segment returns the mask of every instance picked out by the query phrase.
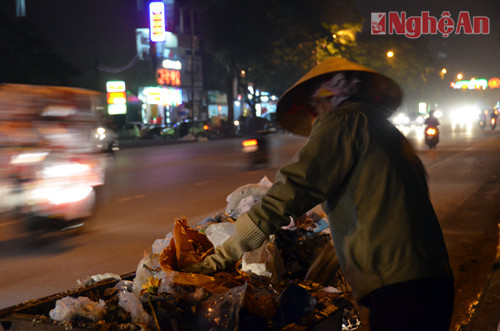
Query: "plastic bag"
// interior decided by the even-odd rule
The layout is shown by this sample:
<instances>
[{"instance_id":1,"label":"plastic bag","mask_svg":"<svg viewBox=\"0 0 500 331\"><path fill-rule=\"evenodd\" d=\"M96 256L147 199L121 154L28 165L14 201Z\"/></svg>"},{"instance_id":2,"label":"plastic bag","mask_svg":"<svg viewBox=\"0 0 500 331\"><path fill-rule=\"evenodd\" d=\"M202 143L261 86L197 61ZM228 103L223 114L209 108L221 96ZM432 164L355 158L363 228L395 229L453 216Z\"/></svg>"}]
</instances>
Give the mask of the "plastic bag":
<instances>
[{"instance_id":1,"label":"plastic bag","mask_svg":"<svg viewBox=\"0 0 500 331\"><path fill-rule=\"evenodd\" d=\"M226 200L228 203L226 208L226 212L232 217L237 218L242 214L246 212L255 204L261 201L261 199L267 192L272 185L272 183L265 175L258 184L248 184L240 187L227 196Z\"/></svg>"},{"instance_id":2,"label":"plastic bag","mask_svg":"<svg viewBox=\"0 0 500 331\"><path fill-rule=\"evenodd\" d=\"M170 244L170 240L171 240L173 236L172 232L170 232L162 239L156 239L153 244L152 247L152 253L156 253L159 254Z\"/></svg>"},{"instance_id":3,"label":"plastic bag","mask_svg":"<svg viewBox=\"0 0 500 331\"><path fill-rule=\"evenodd\" d=\"M105 302L103 300L99 300L99 302L95 302L86 297L81 296L77 298L67 296L57 301L54 309L50 310L49 315L51 319L58 321L70 321L77 317L83 317L95 321L101 320L105 312L106 306Z\"/></svg>"},{"instance_id":4,"label":"plastic bag","mask_svg":"<svg viewBox=\"0 0 500 331\"><path fill-rule=\"evenodd\" d=\"M316 300L307 290L296 284L290 284L280 295L278 299L279 307L279 316L278 314L280 325L283 327L291 323L301 323L303 319L311 315L314 311Z\"/></svg>"},{"instance_id":5,"label":"plastic bag","mask_svg":"<svg viewBox=\"0 0 500 331\"><path fill-rule=\"evenodd\" d=\"M119 292L119 306L131 314L132 322L141 325L149 325L152 321L152 317L146 313L144 309L141 301L138 296L133 293L129 292Z\"/></svg>"},{"instance_id":6,"label":"plastic bag","mask_svg":"<svg viewBox=\"0 0 500 331\"><path fill-rule=\"evenodd\" d=\"M142 285L146 283L150 277L155 277L159 278L160 271L162 271L159 260L159 254L149 254L145 253L144 257L140 261L137 267L135 277L133 281L133 292L137 295L139 295L142 289Z\"/></svg>"},{"instance_id":7,"label":"plastic bag","mask_svg":"<svg viewBox=\"0 0 500 331\"><path fill-rule=\"evenodd\" d=\"M235 226L235 222L225 222L221 223L214 223L207 227L205 232L208 238L212 243L214 247L220 246L226 240L234 233Z\"/></svg>"},{"instance_id":8,"label":"plastic bag","mask_svg":"<svg viewBox=\"0 0 500 331\"><path fill-rule=\"evenodd\" d=\"M132 292L133 290L133 281L125 280L121 280L112 288L117 289L120 291L127 292Z\"/></svg>"},{"instance_id":9,"label":"plastic bag","mask_svg":"<svg viewBox=\"0 0 500 331\"><path fill-rule=\"evenodd\" d=\"M94 284L103 280L112 279L119 281L121 280L121 276L111 273L106 273L102 274L98 274L91 276L87 279L85 281L77 280L77 284L81 286L86 286Z\"/></svg>"},{"instance_id":10,"label":"plastic bag","mask_svg":"<svg viewBox=\"0 0 500 331\"><path fill-rule=\"evenodd\" d=\"M235 287L224 293L216 295L201 303L201 306L198 313L198 327L202 330L237 330L239 321L239 312L243 303L244 298L247 287L246 281L243 285Z\"/></svg>"},{"instance_id":11,"label":"plastic bag","mask_svg":"<svg viewBox=\"0 0 500 331\"><path fill-rule=\"evenodd\" d=\"M316 282L325 285L330 285L335 283L338 279L338 273L340 269L340 263L336 254L335 249L331 241L326 243L322 250L314 257L304 279L310 281Z\"/></svg>"},{"instance_id":12,"label":"plastic bag","mask_svg":"<svg viewBox=\"0 0 500 331\"><path fill-rule=\"evenodd\" d=\"M270 257L269 251L267 249L269 241L265 239L265 242L256 250L244 253L242 259L241 270L245 272L250 272L257 275L266 277L271 278L273 274L267 269L266 265Z\"/></svg>"}]
</instances>

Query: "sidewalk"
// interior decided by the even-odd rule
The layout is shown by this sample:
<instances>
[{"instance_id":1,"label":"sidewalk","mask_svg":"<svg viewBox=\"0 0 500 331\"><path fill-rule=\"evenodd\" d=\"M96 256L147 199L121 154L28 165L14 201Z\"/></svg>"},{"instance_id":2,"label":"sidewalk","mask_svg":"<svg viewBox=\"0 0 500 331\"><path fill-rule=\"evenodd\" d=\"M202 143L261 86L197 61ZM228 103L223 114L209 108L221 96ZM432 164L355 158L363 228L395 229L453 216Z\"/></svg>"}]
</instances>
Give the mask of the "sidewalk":
<instances>
[{"instance_id":1,"label":"sidewalk","mask_svg":"<svg viewBox=\"0 0 500 331\"><path fill-rule=\"evenodd\" d=\"M469 323L464 330L477 331L491 331L500 330L500 258L493 265L493 271L484 291L481 296Z\"/></svg>"},{"instance_id":2,"label":"sidewalk","mask_svg":"<svg viewBox=\"0 0 500 331\"><path fill-rule=\"evenodd\" d=\"M126 149L139 147L158 146L164 145L177 144L195 142L200 141L196 138L192 139L170 139L172 140L164 139L119 139L119 149Z\"/></svg>"}]
</instances>

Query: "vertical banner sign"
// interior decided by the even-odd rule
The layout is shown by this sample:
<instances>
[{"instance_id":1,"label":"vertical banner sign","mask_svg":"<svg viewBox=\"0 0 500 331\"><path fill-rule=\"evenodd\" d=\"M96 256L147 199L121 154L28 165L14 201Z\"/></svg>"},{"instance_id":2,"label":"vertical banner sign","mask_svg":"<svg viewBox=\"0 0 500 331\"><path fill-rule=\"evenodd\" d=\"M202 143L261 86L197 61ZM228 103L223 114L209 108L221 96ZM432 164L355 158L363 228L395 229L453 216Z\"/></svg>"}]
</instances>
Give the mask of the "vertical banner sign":
<instances>
[{"instance_id":1,"label":"vertical banner sign","mask_svg":"<svg viewBox=\"0 0 500 331\"><path fill-rule=\"evenodd\" d=\"M149 7L150 11L150 35L151 41L156 42L160 42L165 41L165 7L163 2L157 1L159 2L151 2Z\"/></svg>"},{"instance_id":2,"label":"vertical banner sign","mask_svg":"<svg viewBox=\"0 0 500 331\"><path fill-rule=\"evenodd\" d=\"M108 115L114 115L125 114L127 113L126 96L126 89L124 81L107 81L106 84L107 95L108 111Z\"/></svg>"}]
</instances>

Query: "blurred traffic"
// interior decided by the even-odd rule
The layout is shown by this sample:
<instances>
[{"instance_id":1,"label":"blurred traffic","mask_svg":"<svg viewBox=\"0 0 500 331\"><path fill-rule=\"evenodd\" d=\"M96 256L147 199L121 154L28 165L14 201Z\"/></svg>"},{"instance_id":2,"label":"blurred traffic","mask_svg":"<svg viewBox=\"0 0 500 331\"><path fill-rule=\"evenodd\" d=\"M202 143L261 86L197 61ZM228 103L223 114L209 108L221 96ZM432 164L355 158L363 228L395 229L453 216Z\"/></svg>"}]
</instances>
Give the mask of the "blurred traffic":
<instances>
[{"instance_id":1,"label":"blurred traffic","mask_svg":"<svg viewBox=\"0 0 500 331\"><path fill-rule=\"evenodd\" d=\"M82 89L62 87L7 84L0 86L0 212L12 212L23 221L28 230L49 229L65 229L82 226L87 218L91 217L96 203L96 190L105 183L106 154L119 150L117 135L110 129L103 125L103 117L98 114L103 104L100 93Z\"/></svg>"},{"instance_id":2,"label":"blurred traffic","mask_svg":"<svg viewBox=\"0 0 500 331\"><path fill-rule=\"evenodd\" d=\"M434 118L438 121L438 125L443 125L451 128L452 131L464 130L470 134L473 130L478 128L482 130L488 129L495 130L500 104L478 106L476 105L467 105L441 108L437 108L422 112L409 114L408 112L400 111L395 113L390 119L393 124L404 134L420 140L425 140L427 137L426 133L429 126L436 132L431 135L439 140L439 131L436 125L426 125L426 121L430 118L431 112ZM435 148L433 143L430 148Z\"/></svg>"}]
</instances>

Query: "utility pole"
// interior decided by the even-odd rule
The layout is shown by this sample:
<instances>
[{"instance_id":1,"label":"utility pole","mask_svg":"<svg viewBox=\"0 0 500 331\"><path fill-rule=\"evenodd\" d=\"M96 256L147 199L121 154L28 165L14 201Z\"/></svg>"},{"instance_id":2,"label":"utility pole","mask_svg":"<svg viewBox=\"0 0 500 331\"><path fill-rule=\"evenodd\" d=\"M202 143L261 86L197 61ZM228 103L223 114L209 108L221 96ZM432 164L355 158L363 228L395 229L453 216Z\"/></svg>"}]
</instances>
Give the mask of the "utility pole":
<instances>
[{"instance_id":1,"label":"utility pole","mask_svg":"<svg viewBox=\"0 0 500 331\"><path fill-rule=\"evenodd\" d=\"M191 104L193 119L193 135L196 136L196 120L197 120L195 111L194 88L194 49L195 45L194 36L194 24L193 20L194 16L193 12L192 3L189 8L190 12L190 28L191 50L190 72L191 82Z\"/></svg>"},{"instance_id":2,"label":"utility pole","mask_svg":"<svg viewBox=\"0 0 500 331\"><path fill-rule=\"evenodd\" d=\"M16 0L16 17L26 17L26 7L25 0Z\"/></svg>"}]
</instances>

